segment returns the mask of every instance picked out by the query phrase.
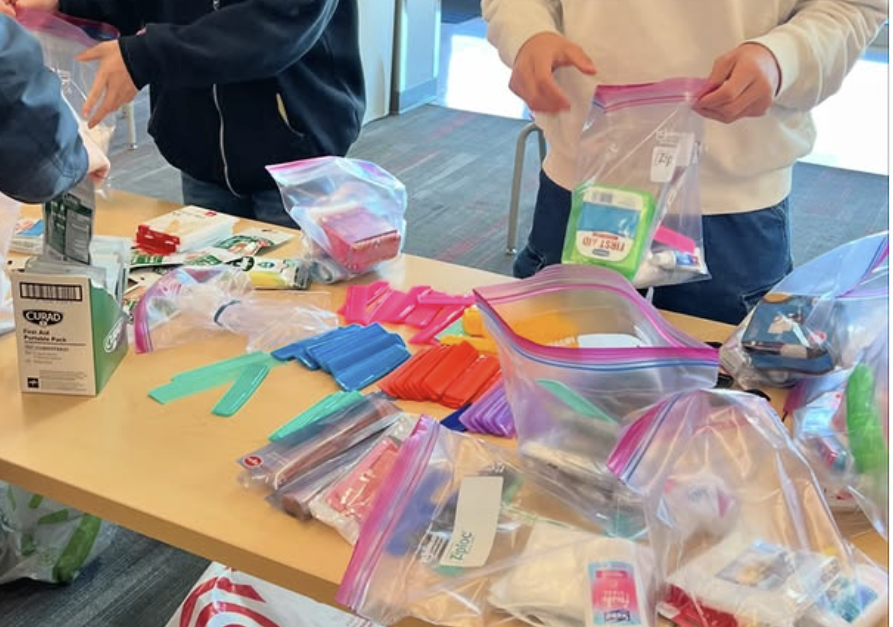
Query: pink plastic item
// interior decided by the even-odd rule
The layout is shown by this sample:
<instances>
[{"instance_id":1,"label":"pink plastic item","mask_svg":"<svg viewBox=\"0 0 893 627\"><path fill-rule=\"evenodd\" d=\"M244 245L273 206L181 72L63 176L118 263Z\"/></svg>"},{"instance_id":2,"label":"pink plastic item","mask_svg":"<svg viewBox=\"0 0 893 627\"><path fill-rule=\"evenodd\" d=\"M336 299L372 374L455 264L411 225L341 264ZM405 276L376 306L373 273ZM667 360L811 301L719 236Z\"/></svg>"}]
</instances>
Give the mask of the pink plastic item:
<instances>
[{"instance_id":1,"label":"pink plastic item","mask_svg":"<svg viewBox=\"0 0 893 627\"><path fill-rule=\"evenodd\" d=\"M678 232L672 230L662 225L655 232L654 240L660 243L671 247L682 252L690 254L695 254L696 244L692 239Z\"/></svg>"},{"instance_id":2,"label":"pink plastic item","mask_svg":"<svg viewBox=\"0 0 893 627\"><path fill-rule=\"evenodd\" d=\"M449 305L441 308L430 322L409 340L411 344L429 344L433 342L436 335L444 330L457 320L461 318L466 308L464 305Z\"/></svg>"}]
</instances>

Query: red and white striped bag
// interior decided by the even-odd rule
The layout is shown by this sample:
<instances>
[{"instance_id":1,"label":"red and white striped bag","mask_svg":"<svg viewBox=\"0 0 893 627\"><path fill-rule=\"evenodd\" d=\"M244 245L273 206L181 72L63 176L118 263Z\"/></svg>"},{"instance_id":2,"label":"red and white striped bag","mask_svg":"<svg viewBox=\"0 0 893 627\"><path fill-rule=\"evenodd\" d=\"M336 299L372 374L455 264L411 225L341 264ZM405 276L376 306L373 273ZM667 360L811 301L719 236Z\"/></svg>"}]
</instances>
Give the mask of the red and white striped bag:
<instances>
[{"instance_id":1,"label":"red and white striped bag","mask_svg":"<svg viewBox=\"0 0 893 627\"><path fill-rule=\"evenodd\" d=\"M165 627L375 627L373 623L320 603L296 593L218 563L212 563L198 581Z\"/></svg>"}]
</instances>

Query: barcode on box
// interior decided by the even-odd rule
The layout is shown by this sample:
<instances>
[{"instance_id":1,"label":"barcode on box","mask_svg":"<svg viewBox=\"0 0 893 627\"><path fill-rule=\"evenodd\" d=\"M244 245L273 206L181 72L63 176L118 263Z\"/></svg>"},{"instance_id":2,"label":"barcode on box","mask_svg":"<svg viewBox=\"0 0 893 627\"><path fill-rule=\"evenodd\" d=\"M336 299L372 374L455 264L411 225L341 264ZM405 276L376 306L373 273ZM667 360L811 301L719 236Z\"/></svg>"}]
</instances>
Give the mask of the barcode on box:
<instances>
[{"instance_id":1,"label":"barcode on box","mask_svg":"<svg viewBox=\"0 0 893 627\"><path fill-rule=\"evenodd\" d=\"M21 298L39 300L66 301L79 302L83 300L82 290L81 286L75 285L62 285L40 284L23 282L19 284Z\"/></svg>"},{"instance_id":2,"label":"barcode on box","mask_svg":"<svg viewBox=\"0 0 893 627\"><path fill-rule=\"evenodd\" d=\"M591 197L591 201L594 204L613 205L615 201L615 195L610 192L599 191L593 193Z\"/></svg>"}]
</instances>

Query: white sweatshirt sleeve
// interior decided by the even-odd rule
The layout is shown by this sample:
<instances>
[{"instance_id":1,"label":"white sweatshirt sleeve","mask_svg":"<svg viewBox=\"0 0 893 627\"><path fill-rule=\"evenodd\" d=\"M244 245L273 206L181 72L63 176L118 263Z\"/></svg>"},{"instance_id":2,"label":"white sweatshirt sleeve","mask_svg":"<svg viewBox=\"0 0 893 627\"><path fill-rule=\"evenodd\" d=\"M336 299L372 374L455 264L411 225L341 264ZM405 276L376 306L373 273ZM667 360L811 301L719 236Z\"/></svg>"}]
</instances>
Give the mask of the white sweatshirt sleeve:
<instances>
[{"instance_id":1,"label":"white sweatshirt sleeve","mask_svg":"<svg viewBox=\"0 0 893 627\"><path fill-rule=\"evenodd\" d=\"M510 67L513 66L516 55L525 42L533 36L543 32L559 33L561 22L561 7L560 0L482 0L482 15L488 26L488 39L497 49L503 62Z\"/></svg>"},{"instance_id":2,"label":"white sweatshirt sleeve","mask_svg":"<svg viewBox=\"0 0 893 627\"><path fill-rule=\"evenodd\" d=\"M777 105L806 112L839 90L844 78L882 26L887 16L888 0L800 0L796 5L789 19L765 35L751 41L764 45L776 56L781 72L781 83L776 101Z\"/></svg>"}]
</instances>

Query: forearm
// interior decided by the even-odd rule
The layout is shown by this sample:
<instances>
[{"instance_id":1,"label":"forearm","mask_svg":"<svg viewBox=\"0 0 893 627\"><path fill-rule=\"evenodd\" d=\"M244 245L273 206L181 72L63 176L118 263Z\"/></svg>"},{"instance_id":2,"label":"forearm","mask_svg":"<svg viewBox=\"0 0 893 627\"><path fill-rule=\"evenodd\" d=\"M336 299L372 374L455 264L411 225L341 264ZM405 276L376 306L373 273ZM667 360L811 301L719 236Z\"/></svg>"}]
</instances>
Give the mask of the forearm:
<instances>
[{"instance_id":1,"label":"forearm","mask_svg":"<svg viewBox=\"0 0 893 627\"><path fill-rule=\"evenodd\" d=\"M511 68L518 52L525 42L533 36L542 32L561 32L561 4L556 0L482 0L482 14L488 25L487 38L497 49L503 62Z\"/></svg>"},{"instance_id":2,"label":"forearm","mask_svg":"<svg viewBox=\"0 0 893 627\"><path fill-rule=\"evenodd\" d=\"M11 20L0 18L0 65L11 70L0 73L0 192L24 202L41 202L55 196L76 184L86 175L88 161L86 152L78 133L77 123L61 95L61 88L57 77L43 65L39 46L35 40Z\"/></svg>"},{"instance_id":3,"label":"forearm","mask_svg":"<svg viewBox=\"0 0 893 627\"><path fill-rule=\"evenodd\" d=\"M781 81L776 103L787 108L809 110L838 91L844 78L876 35L886 19L888 0L803 0L798 5L790 19L767 34L754 40L768 48L776 57L781 73Z\"/></svg>"},{"instance_id":4,"label":"forearm","mask_svg":"<svg viewBox=\"0 0 893 627\"><path fill-rule=\"evenodd\" d=\"M152 83L196 87L239 82L274 76L299 59L317 43L337 6L337 0L250 0L215 11L188 25L150 24L141 36L122 38L122 54L137 87Z\"/></svg>"}]
</instances>

